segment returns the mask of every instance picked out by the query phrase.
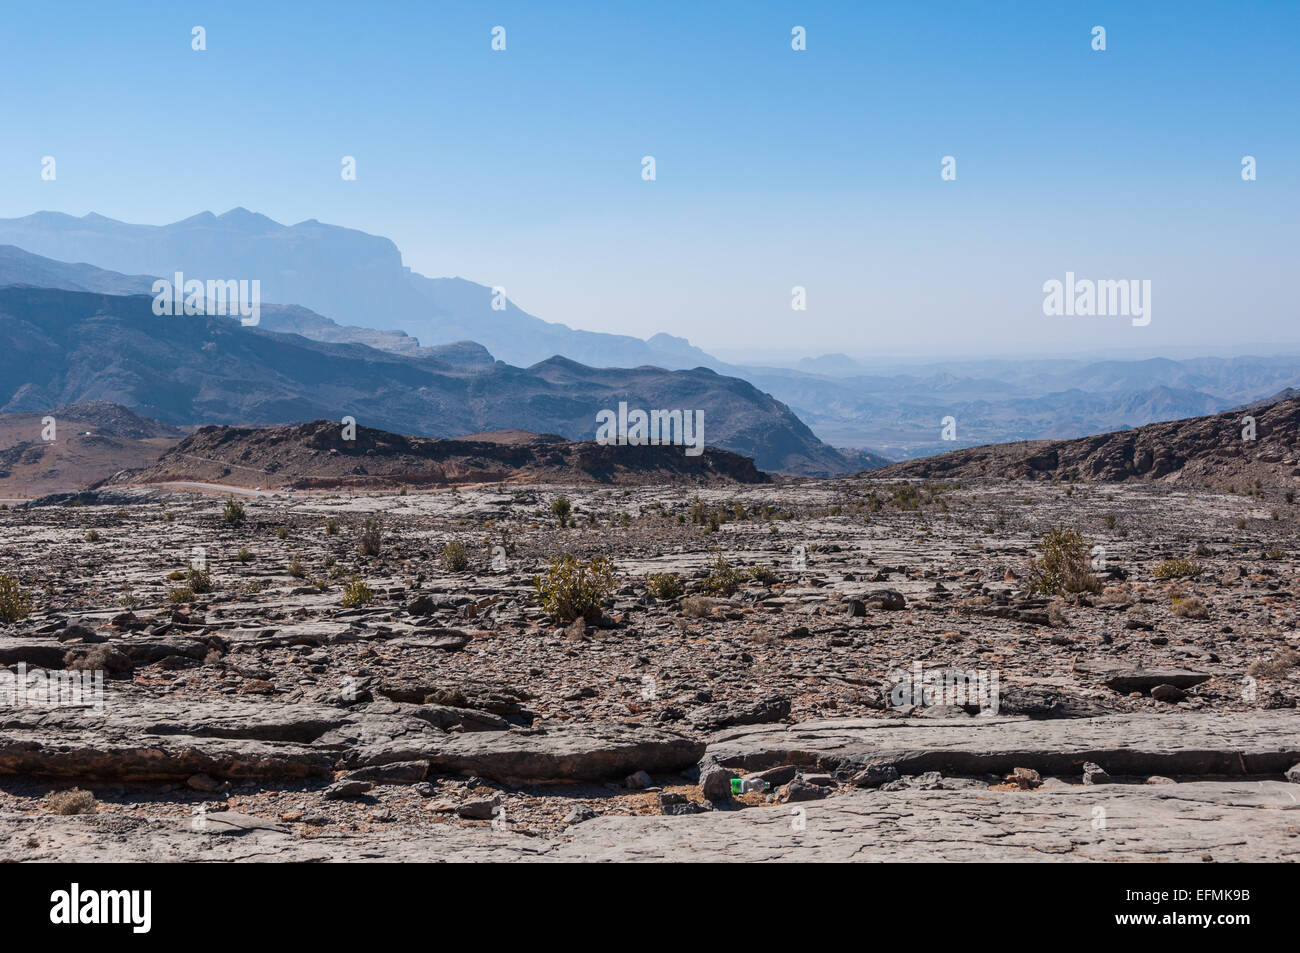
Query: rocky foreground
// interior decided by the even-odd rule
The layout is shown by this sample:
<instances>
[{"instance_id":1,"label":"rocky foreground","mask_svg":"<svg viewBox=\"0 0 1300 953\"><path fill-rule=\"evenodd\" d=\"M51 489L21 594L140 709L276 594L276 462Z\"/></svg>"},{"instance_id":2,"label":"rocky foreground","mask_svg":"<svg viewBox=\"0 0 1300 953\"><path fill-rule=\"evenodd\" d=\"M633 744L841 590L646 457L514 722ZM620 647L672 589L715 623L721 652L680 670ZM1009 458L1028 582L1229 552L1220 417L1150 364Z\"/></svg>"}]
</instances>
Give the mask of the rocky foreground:
<instances>
[{"instance_id":1,"label":"rocky foreground","mask_svg":"<svg viewBox=\"0 0 1300 953\"><path fill-rule=\"evenodd\" d=\"M0 709L0 859L75 859L1252 860L1300 859L1300 638L1296 637L1295 505L1264 490L1244 495L1133 485L1095 487L1037 482L954 487L840 481L803 485L690 488L490 487L428 493L254 498L229 522L224 498L124 487L68 504L0 510L0 571L17 580L31 611L0 629L0 666L27 687L103 673L103 695L56 707L11 695ZM599 617L566 625L546 618L531 581L558 554L611 557L619 578ZM1076 526L1092 549L1095 590L1051 597L1029 591L1030 565L1049 526ZM994 698L899 692L913 675L958 671L997 689ZM384 516L378 554L358 555L367 516ZM651 595L648 573L679 573L686 592ZM443 556L449 541L466 546L468 566ZM573 503L567 520L552 506L562 494Z\"/></svg>"}]
</instances>

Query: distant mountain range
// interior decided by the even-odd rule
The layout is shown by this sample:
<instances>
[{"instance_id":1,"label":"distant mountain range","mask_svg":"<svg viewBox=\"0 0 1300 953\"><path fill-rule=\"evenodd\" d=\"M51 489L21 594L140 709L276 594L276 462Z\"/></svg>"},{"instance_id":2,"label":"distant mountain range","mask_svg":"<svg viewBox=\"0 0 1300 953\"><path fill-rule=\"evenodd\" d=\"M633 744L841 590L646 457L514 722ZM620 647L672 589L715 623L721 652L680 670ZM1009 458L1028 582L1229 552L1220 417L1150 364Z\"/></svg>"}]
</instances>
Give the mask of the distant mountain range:
<instances>
[{"instance_id":1,"label":"distant mountain range","mask_svg":"<svg viewBox=\"0 0 1300 953\"><path fill-rule=\"evenodd\" d=\"M492 288L459 278L428 278L402 266L399 249L388 239L311 220L288 227L241 208L219 216L206 212L166 226L131 225L93 214L77 218L49 211L0 222L0 266L0 282L118 294L149 292L153 276L169 277L177 270L201 278L259 278L262 282L262 329L297 333L320 342L363 344L409 356L449 360L443 345L461 343L465 359L529 366L556 356L599 368L651 365L669 370L703 368L744 380L785 405L824 442L840 449L839 456L873 463L931 455L962 447L1009 441L1070 438L1223 411L1300 383L1300 357L1273 357L1125 360L1003 360L957 361L902 367L835 354L801 360L793 367L738 365L721 362L683 339L661 334L648 339L576 330L529 315L507 301L505 310L494 310ZM956 441L942 439L945 417L955 419Z\"/></svg>"},{"instance_id":2,"label":"distant mountain range","mask_svg":"<svg viewBox=\"0 0 1300 953\"><path fill-rule=\"evenodd\" d=\"M849 472L874 462L845 455L822 443L787 407L743 380L721 376L705 368L674 372L654 367L600 370L558 356L524 369L495 361L478 345L454 344L401 354L352 343L330 343L238 324L237 320L219 317L157 317L148 296L115 296L25 287L0 288L0 412L42 412L69 403L102 399L172 425L232 424L263 425L354 417L359 424L398 433L441 438L510 428L557 434L572 440L593 440L597 413L627 403L630 408L703 411L706 443L750 457L764 470L819 475Z\"/></svg>"},{"instance_id":3,"label":"distant mountain range","mask_svg":"<svg viewBox=\"0 0 1300 953\"><path fill-rule=\"evenodd\" d=\"M345 326L407 333L427 345L473 339L505 362L526 366L558 354L595 367L625 367L653 364L671 369L711 365L714 359L682 339L661 333L647 341L629 336L577 330L528 315L506 297L504 310L494 310L492 288L459 278L428 278L404 266L397 246L389 239L309 219L288 227L260 214L239 207L219 216L208 211L165 226L128 224L93 213L79 218L56 212L40 212L17 219L0 219L0 242L64 262L84 262L129 275L151 275L169 278L178 270L195 279L259 279L264 301L300 305Z\"/></svg>"},{"instance_id":4,"label":"distant mountain range","mask_svg":"<svg viewBox=\"0 0 1300 953\"><path fill-rule=\"evenodd\" d=\"M1078 480L1088 482L1152 481L1245 490L1252 487L1293 487L1300 474L1300 399L1289 397L1248 409L1254 420L1253 439L1244 439L1243 412L1239 410L1194 418L1150 424L1136 429L1062 441L1039 441L982 446L894 464L872 472L873 477L937 480L1014 479Z\"/></svg>"}]
</instances>

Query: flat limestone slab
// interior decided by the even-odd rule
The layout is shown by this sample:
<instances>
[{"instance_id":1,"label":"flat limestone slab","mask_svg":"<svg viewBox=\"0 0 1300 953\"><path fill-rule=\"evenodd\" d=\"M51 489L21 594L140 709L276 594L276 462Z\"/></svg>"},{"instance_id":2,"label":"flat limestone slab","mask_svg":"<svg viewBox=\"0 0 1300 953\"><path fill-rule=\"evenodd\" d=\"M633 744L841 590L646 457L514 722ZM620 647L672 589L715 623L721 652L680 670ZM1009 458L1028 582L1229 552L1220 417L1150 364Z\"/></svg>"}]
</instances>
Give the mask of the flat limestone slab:
<instances>
[{"instance_id":1,"label":"flat limestone slab","mask_svg":"<svg viewBox=\"0 0 1300 953\"><path fill-rule=\"evenodd\" d=\"M1163 785L1106 785L1014 792L959 790L855 791L823 801L683 816L602 817L571 827L557 838L534 838L486 827L468 828L447 824L393 825L378 831L307 839L243 823L238 837L169 820L152 821L103 815L76 817L0 815L0 860L7 861L356 861L699 861L703 862L810 861L986 861L1001 862L1202 861L1300 861L1300 786L1284 782L1227 781Z\"/></svg>"},{"instance_id":2,"label":"flat limestone slab","mask_svg":"<svg viewBox=\"0 0 1300 953\"><path fill-rule=\"evenodd\" d=\"M680 771L696 764L706 748L702 742L665 730L643 726L631 727L615 723L590 725L558 725L533 734L513 731L448 734L431 739L427 737L405 738L350 750L342 763L347 767L360 767L401 761L428 760L431 774L474 775L498 781L518 781L539 783L586 781L624 777L639 770L655 773Z\"/></svg>"},{"instance_id":3,"label":"flat limestone slab","mask_svg":"<svg viewBox=\"0 0 1300 953\"><path fill-rule=\"evenodd\" d=\"M1300 760L1300 710L1286 709L1243 713L1124 714L1088 718L1043 720L977 716L961 719L843 719L811 721L791 726L771 725L752 726L721 731L710 740L703 761L749 772L783 764L803 765L847 776L875 760L894 765L902 775L936 771L951 775L1002 774L1020 766L1036 769L1042 774L1079 775L1085 761L1097 762L1112 775L1241 775L1280 774Z\"/></svg>"}]
</instances>

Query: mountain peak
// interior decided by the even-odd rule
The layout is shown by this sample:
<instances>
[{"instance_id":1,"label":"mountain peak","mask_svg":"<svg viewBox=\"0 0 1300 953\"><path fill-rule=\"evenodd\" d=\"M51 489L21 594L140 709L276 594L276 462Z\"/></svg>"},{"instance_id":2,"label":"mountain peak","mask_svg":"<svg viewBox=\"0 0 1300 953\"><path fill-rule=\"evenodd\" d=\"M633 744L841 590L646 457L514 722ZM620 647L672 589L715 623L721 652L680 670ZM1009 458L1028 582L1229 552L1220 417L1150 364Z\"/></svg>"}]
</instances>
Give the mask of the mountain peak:
<instances>
[{"instance_id":1,"label":"mountain peak","mask_svg":"<svg viewBox=\"0 0 1300 953\"><path fill-rule=\"evenodd\" d=\"M264 227L284 228L285 226L260 213L253 212L241 206L233 208L219 216L215 216L217 220L226 223L247 227Z\"/></svg>"}]
</instances>

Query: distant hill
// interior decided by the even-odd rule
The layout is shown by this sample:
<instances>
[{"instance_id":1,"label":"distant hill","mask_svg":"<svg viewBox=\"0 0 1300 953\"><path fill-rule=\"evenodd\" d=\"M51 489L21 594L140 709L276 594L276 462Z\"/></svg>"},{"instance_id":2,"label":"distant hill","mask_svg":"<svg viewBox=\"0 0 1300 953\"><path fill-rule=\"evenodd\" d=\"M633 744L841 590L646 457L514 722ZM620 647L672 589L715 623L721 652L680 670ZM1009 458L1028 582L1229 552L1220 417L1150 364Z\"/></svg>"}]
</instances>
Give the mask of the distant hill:
<instances>
[{"instance_id":1,"label":"distant hill","mask_svg":"<svg viewBox=\"0 0 1300 953\"><path fill-rule=\"evenodd\" d=\"M422 348L418 340L400 331L382 331L341 325L304 307L264 301L261 306L260 327L266 330L300 334L314 340L338 343L358 343L406 354L445 357L453 352L444 348L458 348L465 358L476 363L490 363L494 360L486 349L471 342L463 342L436 348ZM34 254L14 246L0 246L0 285L62 289L117 295L151 294L156 275L126 275L85 264L61 261Z\"/></svg>"},{"instance_id":2,"label":"distant hill","mask_svg":"<svg viewBox=\"0 0 1300 953\"><path fill-rule=\"evenodd\" d=\"M289 227L240 207L218 216L208 211L165 226L128 224L93 213L79 218L56 212L39 212L18 219L0 219L0 241L60 261L90 262L102 270L169 277L178 270L195 279L259 279L264 301L299 305L342 325L382 331L401 331L427 345L475 340L503 361L526 366L558 354L600 368L654 364L672 369L715 365L714 359L685 340L661 333L646 341L631 336L582 331L536 318L517 307L507 296L504 310L494 310L492 288L460 278L428 278L404 266L397 246L386 238L309 219ZM120 293L132 289L85 288Z\"/></svg>"},{"instance_id":3,"label":"distant hill","mask_svg":"<svg viewBox=\"0 0 1300 953\"><path fill-rule=\"evenodd\" d=\"M626 485L640 483L761 483L769 480L750 459L712 448L693 458L667 446L620 447L568 441L558 436L512 431L473 435L457 439L416 438L358 426L354 440L342 440L342 429L337 421L320 420L297 425L268 428L203 427L164 454L154 465L113 479L114 485L187 481L246 487L309 489L417 487L483 482L594 482Z\"/></svg>"},{"instance_id":4,"label":"distant hill","mask_svg":"<svg viewBox=\"0 0 1300 953\"><path fill-rule=\"evenodd\" d=\"M13 287L0 289L0 411L42 413L48 408L84 400L106 400L176 426L219 424L257 426L353 416L359 424L398 433L441 438L506 428L558 434L573 441L594 439L597 413L625 402L632 408L703 410L706 443L754 458L760 469L814 475L850 472L851 461L821 441L784 405L744 381L707 370L669 371L655 367L598 370L559 357L525 368L483 360L485 352L473 345L452 345L411 356L354 344L332 344L246 326L225 317L155 317L149 298Z\"/></svg>"},{"instance_id":5,"label":"distant hill","mask_svg":"<svg viewBox=\"0 0 1300 953\"><path fill-rule=\"evenodd\" d=\"M144 418L114 403L92 401L63 406L39 413L0 414L0 497L36 496L75 491L111 477L120 470L150 466L159 456L186 436L187 430ZM54 419L53 441L47 441L46 416Z\"/></svg>"},{"instance_id":6,"label":"distant hill","mask_svg":"<svg viewBox=\"0 0 1300 953\"><path fill-rule=\"evenodd\" d=\"M1243 440L1243 412L1237 411L1148 425L1129 430L1069 440L1024 442L976 447L895 464L871 472L871 477L937 480L1003 478L1097 481L1156 480L1201 486L1246 488L1258 480L1265 486L1296 486L1300 476L1300 397L1272 403L1254 411L1256 440Z\"/></svg>"}]
</instances>

